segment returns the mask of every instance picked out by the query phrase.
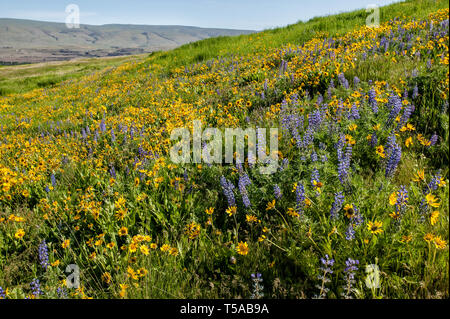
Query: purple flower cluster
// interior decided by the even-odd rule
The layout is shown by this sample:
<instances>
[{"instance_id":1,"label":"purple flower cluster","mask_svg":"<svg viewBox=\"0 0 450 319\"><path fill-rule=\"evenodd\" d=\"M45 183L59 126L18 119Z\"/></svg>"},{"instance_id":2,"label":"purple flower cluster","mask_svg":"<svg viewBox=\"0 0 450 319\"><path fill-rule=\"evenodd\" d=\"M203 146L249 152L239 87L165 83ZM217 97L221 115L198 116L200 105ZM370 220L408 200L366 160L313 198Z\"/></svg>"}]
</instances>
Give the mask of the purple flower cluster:
<instances>
[{"instance_id":1,"label":"purple flower cluster","mask_svg":"<svg viewBox=\"0 0 450 319\"><path fill-rule=\"evenodd\" d=\"M251 276L253 283L253 289L252 294L250 298L253 299L260 299L264 297L264 293L263 292L264 286L262 285L263 281L261 273L255 273L257 274L252 273Z\"/></svg>"},{"instance_id":2,"label":"purple flower cluster","mask_svg":"<svg viewBox=\"0 0 450 319\"><path fill-rule=\"evenodd\" d=\"M353 104L351 109L350 110L348 117L348 119L353 120L361 119L360 118L360 114L359 113L358 106L355 104Z\"/></svg>"},{"instance_id":3,"label":"purple flower cluster","mask_svg":"<svg viewBox=\"0 0 450 319\"><path fill-rule=\"evenodd\" d=\"M35 279L30 283L30 287L32 291L32 295L35 297L39 297L38 296L43 294L40 284L39 279Z\"/></svg>"},{"instance_id":4,"label":"purple flower cluster","mask_svg":"<svg viewBox=\"0 0 450 319\"><path fill-rule=\"evenodd\" d=\"M338 76L339 83L346 89L349 89L349 85L348 81L345 77L343 73L340 73Z\"/></svg>"},{"instance_id":5,"label":"purple flower cluster","mask_svg":"<svg viewBox=\"0 0 450 319\"><path fill-rule=\"evenodd\" d=\"M430 143L429 147L434 146L436 143L438 139L438 137L436 133L434 133L430 139L430 141L429 139Z\"/></svg>"},{"instance_id":6,"label":"purple flower cluster","mask_svg":"<svg viewBox=\"0 0 450 319\"><path fill-rule=\"evenodd\" d=\"M341 209L344 203L344 198L345 198L342 192L338 192L334 194L334 201L331 208L330 213L330 217L334 219L335 219L338 217L338 213Z\"/></svg>"},{"instance_id":7,"label":"purple flower cluster","mask_svg":"<svg viewBox=\"0 0 450 319\"><path fill-rule=\"evenodd\" d=\"M354 239L355 237L355 231L353 227L353 224L350 223L345 234L346 236L346 240L350 241Z\"/></svg>"},{"instance_id":8,"label":"purple flower cluster","mask_svg":"<svg viewBox=\"0 0 450 319\"><path fill-rule=\"evenodd\" d=\"M276 184L274 186L274 194L276 199L280 199L282 196L282 195L280 187Z\"/></svg>"},{"instance_id":9,"label":"purple flower cluster","mask_svg":"<svg viewBox=\"0 0 450 319\"><path fill-rule=\"evenodd\" d=\"M235 187L234 185L223 176L221 176L220 181L223 191L224 194L227 199L228 202L228 206L231 207L236 205L235 198L233 191L233 190Z\"/></svg>"},{"instance_id":10,"label":"purple flower cluster","mask_svg":"<svg viewBox=\"0 0 450 319\"><path fill-rule=\"evenodd\" d=\"M52 172L50 179L51 177L51 184L54 188L56 185L56 179L54 174Z\"/></svg>"},{"instance_id":11,"label":"purple flower cluster","mask_svg":"<svg viewBox=\"0 0 450 319\"><path fill-rule=\"evenodd\" d=\"M359 265L359 260L354 260L350 258L348 258L345 263L346 264L346 268L344 269L344 273L346 284L343 288L344 288L344 293L343 291L342 296L346 299L351 299L352 297L351 296L352 288L355 282L355 273L358 269L357 265Z\"/></svg>"},{"instance_id":12,"label":"purple flower cluster","mask_svg":"<svg viewBox=\"0 0 450 319\"><path fill-rule=\"evenodd\" d=\"M369 145L374 148L375 147L376 147L378 143L378 139L376 133L377 132L373 132L370 138Z\"/></svg>"},{"instance_id":13,"label":"purple flower cluster","mask_svg":"<svg viewBox=\"0 0 450 319\"><path fill-rule=\"evenodd\" d=\"M352 147L351 145L347 145L347 146L344 153L343 149L344 145L344 138L342 135L336 147L337 148L338 168L338 176L341 183L342 184L344 184L347 180L350 166L350 162L352 155Z\"/></svg>"},{"instance_id":14,"label":"purple flower cluster","mask_svg":"<svg viewBox=\"0 0 450 319\"><path fill-rule=\"evenodd\" d=\"M316 110L310 114L309 117L309 128L310 126L313 130L317 131L317 129L319 129L323 121L324 116L323 115L321 111L322 110Z\"/></svg>"},{"instance_id":15,"label":"purple flower cluster","mask_svg":"<svg viewBox=\"0 0 450 319\"><path fill-rule=\"evenodd\" d=\"M310 182L313 187L315 186L315 183L319 183L320 181L320 176L318 170L315 168L314 168L311 174L311 177Z\"/></svg>"},{"instance_id":16,"label":"purple flower cluster","mask_svg":"<svg viewBox=\"0 0 450 319\"><path fill-rule=\"evenodd\" d=\"M243 200L244 205L247 209L250 205L251 207L251 203L248 197L248 192L247 194L246 186L247 186L251 184L251 182L248 175L244 173L244 174L239 177L238 186L239 190Z\"/></svg>"},{"instance_id":17,"label":"purple flower cluster","mask_svg":"<svg viewBox=\"0 0 450 319\"><path fill-rule=\"evenodd\" d=\"M413 106L410 104L408 104L405 108L403 113L398 124L396 129L397 131L399 130L406 124L410 117L413 110Z\"/></svg>"},{"instance_id":18,"label":"purple flower cluster","mask_svg":"<svg viewBox=\"0 0 450 319\"><path fill-rule=\"evenodd\" d=\"M392 146L389 147L389 152L386 152L389 154L386 166L385 173L385 178L392 177L401 159L402 150L401 149L400 145L394 142Z\"/></svg>"},{"instance_id":19,"label":"purple flower cluster","mask_svg":"<svg viewBox=\"0 0 450 319\"><path fill-rule=\"evenodd\" d=\"M374 88L371 88L368 93L368 100L369 104L371 107L374 114L377 114L378 112L378 108L376 98L376 92Z\"/></svg>"},{"instance_id":20,"label":"purple flower cluster","mask_svg":"<svg viewBox=\"0 0 450 319\"><path fill-rule=\"evenodd\" d=\"M40 264L45 270L47 269L49 265L48 248L46 243L44 239L40 244L38 248L38 252Z\"/></svg>"},{"instance_id":21,"label":"purple flower cluster","mask_svg":"<svg viewBox=\"0 0 450 319\"><path fill-rule=\"evenodd\" d=\"M326 296L329 290L325 285L331 281L327 276L328 274L332 274L333 272L332 268L334 264L334 259L330 259L328 255L326 253L325 258L320 258L321 265L319 269L321 270L322 274L318 275L318 279L322 281L321 285L317 285L316 287L320 289L320 294L318 298L324 299Z\"/></svg>"},{"instance_id":22,"label":"purple flower cluster","mask_svg":"<svg viewBox=\"0 0 450 319\"><path fill-rule=\"evenodd\" d=\"M433 176L431 180L428 184L424 192L426 194L430 193L431 191L435 191L439 186L439 185L441 182L442 175L439 173L437 173L437 174Z\"/></svg>"},{"instance_id":23,"label":"purple flower cluster","mask_svg":"<svg viewBox=\"0 0 450 319\"><path fill-rule=\"evenodd\" d=\"M296 190L296 205L297 213L301 214L303 211L305 203L305 192L303 184L300 181L297 185Z\"/></svg>"},{"instance_id":24,"label":"purple flower cluster","mask_svg":"<svg viewBox=\"0 0 450 319\"><path fill-rule=\"evenodd\" d=\"M390 110L390 111L386 124L387 126L391 125L401 110L402 106L402 102L400 98L396 93L392 92L391 92L390 96L389 96L387 105Z\"/></svg>"},{"instance_id":25,"label":"purple flower cluster","mask_svg":"<svg viewBox=\"0 0 450 319\"><path fill-rule=\"evenodd\" d=\"M395 211L395 214L399 216L398 217L397 221L399 222L401 218L406 210L408 201L408 192L405 186L402 185L397 193L397 195L396 202L394 207Z\"/></svg>"}]
</instances>

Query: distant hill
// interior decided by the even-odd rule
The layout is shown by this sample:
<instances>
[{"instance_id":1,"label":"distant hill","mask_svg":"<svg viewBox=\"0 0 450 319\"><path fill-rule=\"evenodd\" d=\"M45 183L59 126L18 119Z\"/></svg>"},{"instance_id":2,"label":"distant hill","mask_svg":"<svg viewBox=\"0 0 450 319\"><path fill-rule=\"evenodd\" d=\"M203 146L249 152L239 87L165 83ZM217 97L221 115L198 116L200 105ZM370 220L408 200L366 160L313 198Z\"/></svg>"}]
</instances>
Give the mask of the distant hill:
<instances>
[{"instance_id":1,"label":"distant hill","mask_svg":"<svg viewBox=\"0 0 450 319\"><path fill-rule=\"evenodd\" d=\"M172 49L181 45L207 38L222 36L230 36L253 33L254 31L244 30L222 29L203 28L187 26L127 25L113 24L97 26L91 25L82 25L77 29L68 29L64 23L45 22L29 20L0 18L0 64L9 64L68 60L78 57L91 57L114 56L149 52Z\"/></svg>"}]
</instances>

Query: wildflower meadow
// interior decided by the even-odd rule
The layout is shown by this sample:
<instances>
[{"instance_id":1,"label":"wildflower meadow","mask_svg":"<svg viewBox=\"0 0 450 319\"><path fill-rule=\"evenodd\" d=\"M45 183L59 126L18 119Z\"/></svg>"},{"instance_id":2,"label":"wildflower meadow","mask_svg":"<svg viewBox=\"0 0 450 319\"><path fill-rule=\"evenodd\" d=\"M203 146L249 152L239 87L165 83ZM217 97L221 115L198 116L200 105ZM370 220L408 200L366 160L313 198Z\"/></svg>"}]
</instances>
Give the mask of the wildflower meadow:
<instances>
[{"instance_id":1,"label":"wildflower meadow","mask_svg":"<svg viewBox=\"0 0 450 319\"><path fill-rule=\"evenodd\" d=\"M88 74L47 87L0 97L0 299L163 298L317 298L338 299L407 298L448 298L449 280L449 154L449 14L447 1L408 1L381 8L380 26L365 26L365 10L315 19L297 25L236 37L209 39ZM244 153L234 149L226 161L225 127L256 132L245 136ZM177 128L189 135L187 160L175 163L169 154L177 141L170 136ZM210 128L218 144L194 140L194 123L200 122L202 132ZM266 173L259 168L274 164L275 169ZM276 143L270 143L272 131L276 133ZM195 154L194 143L202 151ZM215 162L205 160L214 155Z\"/></svg>"}]
</instances>

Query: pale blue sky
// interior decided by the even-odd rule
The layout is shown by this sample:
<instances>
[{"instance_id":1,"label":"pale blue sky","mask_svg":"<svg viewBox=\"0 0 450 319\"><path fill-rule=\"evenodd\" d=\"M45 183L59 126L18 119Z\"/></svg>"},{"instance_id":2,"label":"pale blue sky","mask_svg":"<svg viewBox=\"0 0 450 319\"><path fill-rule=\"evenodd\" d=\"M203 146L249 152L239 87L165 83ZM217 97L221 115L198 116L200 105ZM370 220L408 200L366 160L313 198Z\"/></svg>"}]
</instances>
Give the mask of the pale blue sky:
<instances>
[{"instance_id":1,"label":"pale blue sky","mask_svg":"<svg viewBox=\"0 0 450 319\"><path fill-rule=\"evenodd\" d=\"M15 18L59 22L65 22L66 15L65 10L66 6L73 3L78 5L80 9L80 23L85 24L109 24L113 23L128 24L171 25L184 25L208 27L259 30L291 24L300 20L305 21L313 17L365 8L371 4L384 5L399 1L391 0L237 0L121 0L71 0L67 1L55 0L38 1L34 0L0 0L0 18Z\"/></svg>"}]
</instances>

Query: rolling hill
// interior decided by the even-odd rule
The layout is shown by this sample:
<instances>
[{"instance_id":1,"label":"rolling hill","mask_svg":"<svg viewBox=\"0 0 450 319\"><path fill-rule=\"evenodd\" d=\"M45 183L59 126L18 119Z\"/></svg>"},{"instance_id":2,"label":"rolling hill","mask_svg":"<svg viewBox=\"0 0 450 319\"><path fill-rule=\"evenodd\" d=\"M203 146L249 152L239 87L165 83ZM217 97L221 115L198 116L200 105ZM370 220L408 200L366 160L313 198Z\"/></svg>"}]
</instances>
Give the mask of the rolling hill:
<instances>
[{"instance_id":1,"label":"rolling hill","mask_svg":"<svg viewBox=\"0 0 450 319\"><path fill-rule=\"evenodd\" d=\"M207 38L222 36L230 36L253 33L253 31L245 30L219 29L203 28L187 26L126 25L114 24L97 26L91 25L82 25L77 29L68 29L64 23L58 23L16 19L0 19L0 64L9 64L68 60L78 57L93 57L114 56L144 53L172 49L181 45Z\"/></svg>"}]
</instances>

